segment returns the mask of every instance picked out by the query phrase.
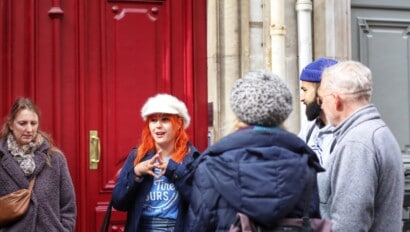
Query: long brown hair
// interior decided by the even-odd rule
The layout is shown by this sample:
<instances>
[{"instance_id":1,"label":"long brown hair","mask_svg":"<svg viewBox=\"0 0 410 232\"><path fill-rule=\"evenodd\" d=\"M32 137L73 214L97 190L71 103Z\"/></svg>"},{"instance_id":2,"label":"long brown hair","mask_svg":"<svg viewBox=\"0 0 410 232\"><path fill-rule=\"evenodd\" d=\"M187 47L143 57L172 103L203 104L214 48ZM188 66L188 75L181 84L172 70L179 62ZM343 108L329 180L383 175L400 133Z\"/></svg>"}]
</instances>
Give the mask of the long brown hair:
<instances>
[{"instance_id":1,"label":"long brown hair","mask_svg":"<svg viewBox=\"0 0 410 232\"><path fill-rule=\"evenodd\" d=\"M19 97L21 98L17 98L10 109L10 111L4 123L0 132L0 139L6 139L8 135L8 134L12 133L9 126L15 119L16 118L18 113L23 110L29 110L33 112L38 116L38 120L40 121L41 114L38 108L34 103L33 101L28 98ZM58 151L58 150L54 145L51 136L44 132L40 130L40 122L37 130L37 134L39 134L44 137L45 141L46 139L50 145L49 149L47 150L47 154L50 155L54 151Z\"/></svg>"},{"instance_id":2,"label":"long brown hair","mask_svg":"<svg viewBox=\"0 0 410 232\"><path fill-rule=\"evenodd\" d=\"M169 117L174 133L173 135L175 139L174 142L174 146L172 154L171 159L178 163L180 163L184 159L188 152L189 148L187 144L189 140L189 137L184 129L183 120L177 115L165 114ZM151 135L149 127L149 122L153 116L151 114L146 120L143 126L141 136L141 144L139 145L137 155L134 161L134 165L137 165L145 156L149 151L156 151L154 140Z\"/></svg>"}]
</instances>

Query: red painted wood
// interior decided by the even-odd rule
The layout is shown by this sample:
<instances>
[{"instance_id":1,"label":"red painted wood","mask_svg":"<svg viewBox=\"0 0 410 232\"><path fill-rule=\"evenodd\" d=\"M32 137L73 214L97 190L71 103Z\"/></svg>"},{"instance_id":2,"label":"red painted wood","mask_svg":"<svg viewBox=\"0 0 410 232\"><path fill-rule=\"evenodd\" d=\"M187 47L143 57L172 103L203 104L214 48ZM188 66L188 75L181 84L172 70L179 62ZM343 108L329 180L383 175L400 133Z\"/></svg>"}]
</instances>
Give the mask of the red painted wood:
<instances>
[{"instance_id":1,"label":"red painted wood","mask_svg":"<svg viewBox=\"0 0 410 232\"><path fill-rule=\"evenodd\" d=\"M141 126L140 108L148 97L158 92L169 92L185 101L192 118L192 123L188 131L193 142L201 150L205 149L207 141L206 18L206 0L125 0L63 1L59 0L43 1L3 0L0 5L0 114L2 118L6 115L12 102L17 96L26 96L34 99L42 111L41 128L52 135L56 144L66 155L76 191L78 211L77 231L96 231L99 227L114 184L116 175L131 147L137 145ZM102 156L97 170L89 170L89 130L98 130L101 142ZM121 231L125 213L114 211L112 231Z\"/></svg>"},{"instance_id":2,"label":"red painted wood","mask_svg":"<svg viewBox=\"0 0 410 232\"><path fill-rule=\"evenodd\" d=\"M101 186L89 186L91 192L99 191L101 196L88 200L96 206L104 204L110 196L115 180L115 175L122 166L125 157L133 146L137 146L142 123L141 124L140 108L147 98L158 92L166 91L168 77L164 76L165 72L164 60L169 49L168 41L163 39L165 24L165 4L124 3L106 4L104 34L102 52L106 63L105 67L106 73L102 75L104 79L101 84L103 106L101 135L102 147L105 152L99 169L102 173L95 177L100 180ZM95 211L96 218L101 218L103 211ZM102 223L96 221L96 226Z\"/></svg>"},{"instance_id":3,"label":"red painted wood","mask_svg":"<svg viewBox=\"0 0 410 232\"><path fill-rule=\"evenodd\" d=\"M103 214L115 182L115 177L131 147L137 145L142 123L139 110L147 98L158 92L169 92L185 100L194 120L200 127L202 121L203 128L190 128L189 132L194 142L202 142L200 149L204 149L206 145L206 132L207 128L206 115L207 104L206 99L206 68L201 80L193 81L194 75L193 61L197 58L202 58L206 62L206 46L198 47L198 52L194 57L193 36L193 4L186 4L187 1L175 0L172 1L109 1L106 5L102 16L100 31L94 28L87 42L92 47L87 47L90 56L96 57L101 56L101 63L96 62L95 72L84 74L89 78L90 85L84 89L89 93L87 99L94 99L88 105L98 101L101 108L87 111L86 116L93 119L100 117L98 122L92 121L86 123L86 130L97 129L101 136L103 154L99 169L94 171L87 170L87 192L96 192L100 194L87 196L87 208L95 209L90 214L95 216L88 219L87 222L95 228L86 228L90 230L97 228L101 223ZM195 83L202 85L202 89L198 93L193 92ZM201 108L201 104L204 108L204 114L199 114L195 111ZM206 24L202 25L197 24L197 28L202 28L205 32ZM194 104L193 96L197 97L199 105ZM90 41L101 41L101 45L95 44ZM99 18L90 14L89 18ZM85 64L88 68L94 65ZM99 77L101 84L96 83ZM116 219L122 219L120 214ZM117 220L116 225L122 224ZM199 65L196 70L201 70ZM101 36L96 35L99 31ZM206 21L196 21L202 23Z\"/></svg>"},{"instance_id":4,"label":"red painted wood","mask_svg":"<svg viewBox=\"0 0 410 232\"><path fill-rule=\"evenodd\" d=\"M192 83L192 89L186 93L188 94L192 94L193 103L191 112L194 119L191 128L194 128L193 136L193 140L198 149L201 151L205 150L208 145L207 135L208 135L208 110L207 90L208 92L207 83L207 34L206 19L207 0L193 0L188 2L192 5L192 15L190 28L192 32L192 63L187 67L192 67L193 70L191 79ZM187 30L189 30L188 26Z\"/></svg>"},{"instance_id":5,"label":"red painted wood","mask_svg":"<svg viewBox=\"0 0 410 232\"><path fill-rule=\"evenodd\" d=\"M4 0L0 6L0 18L1 16L0 25L0 68L0 88L1 86L0 93L0 112L7 112L9 107L10 97L9 91L5 91L11 89L10 74L11 69L10 66L10 53L11 41L10 37L11 33L7 33L10 31L10 21L5 19L10 19L10 2Z\"/></svg>"}]
</instances>

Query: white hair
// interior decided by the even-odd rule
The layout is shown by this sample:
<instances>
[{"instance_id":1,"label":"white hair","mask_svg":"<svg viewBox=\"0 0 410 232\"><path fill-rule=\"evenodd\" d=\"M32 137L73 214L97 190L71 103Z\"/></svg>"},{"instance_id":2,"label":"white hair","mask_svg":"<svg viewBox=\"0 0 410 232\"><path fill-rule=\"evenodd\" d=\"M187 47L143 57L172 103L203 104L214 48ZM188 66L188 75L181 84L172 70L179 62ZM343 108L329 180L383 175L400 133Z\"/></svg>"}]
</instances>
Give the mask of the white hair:
<instances>
[{"instance_id":1,"label":"white hair","mask_svg":"<svg viewBox=\"0 0 410 232\"><path fill-rule=\"evenodd\" d=\"M324 81L324 86L328 91L340 94L341 95L348 95L356 99L363 98L369 102L372 94L372 75L371 70L360 62L349 60L351 61L342 61L334 65L329 67L324 70L322 78Z\"/></svg>"}]
</instances>

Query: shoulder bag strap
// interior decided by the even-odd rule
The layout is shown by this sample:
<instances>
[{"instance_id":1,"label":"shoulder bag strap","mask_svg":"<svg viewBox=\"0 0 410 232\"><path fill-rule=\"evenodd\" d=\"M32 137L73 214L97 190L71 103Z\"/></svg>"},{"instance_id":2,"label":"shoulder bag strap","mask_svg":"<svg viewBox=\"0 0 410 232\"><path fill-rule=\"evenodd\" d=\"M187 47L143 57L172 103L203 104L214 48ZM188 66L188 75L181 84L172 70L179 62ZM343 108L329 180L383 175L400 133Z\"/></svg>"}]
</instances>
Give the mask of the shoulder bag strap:
<instances>
[{"instance_id":1,"label":"shoulder bag strap","mask_svg":"<svg viewBox=\"0 0 410 232\"><path fill-rule=\"evenodd\" d=\"M307 193L305 196L304 202L303 217L303 226L305 231L312 231L312 228L310 223L310 219L309 212L310 204L312 200L313 185L315 174L314 176L314 171L312 168L308 167L307 182Z\"/></svg>"},{"instance_id":2,"label":"shoulder bag strap","mask_svg":"<svg viewBox=\"0 0 410 232\"><path fill-rule=\"evenodd\" d=\"M310 128L306 137L306 142L305 140L306 144L307 144L310 139L311 136L314 129L316 125L316 122L314 122Z\"/></svg>"},{"instance_id":3,"label":"shoulder bag strap","mask_svg":"<svg viewBox=\"0 0 410 232\"><path fill-rule=\"evenodd\" d=\"M112 209L112 199L111 199L108 206L107 207L103 221L100 231L101 232L107 232L109 231L109 227L111 215Z\"/></svg>"},{"instance_id":4,"label":"shoulder bag strap","mask_svg":"<svg viewBox=\"0 0 410 232\"><path fill-rule=\"evenodd\" d=\"M32 190L34 186L36 177L35 179L35 177L30 181L28 190L32 191Z\"/></svg>"}]
</instances>

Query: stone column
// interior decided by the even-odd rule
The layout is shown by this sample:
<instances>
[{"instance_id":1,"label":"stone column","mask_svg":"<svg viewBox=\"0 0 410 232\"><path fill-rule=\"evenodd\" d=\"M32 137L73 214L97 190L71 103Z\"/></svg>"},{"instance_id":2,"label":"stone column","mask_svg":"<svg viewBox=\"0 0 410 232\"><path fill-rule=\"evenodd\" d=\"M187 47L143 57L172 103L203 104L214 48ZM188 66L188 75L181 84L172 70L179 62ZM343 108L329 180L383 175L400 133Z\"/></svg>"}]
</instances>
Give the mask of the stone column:
<instances>
[{"instance_id":1,"label":"stone column","mask_svg":"<svg viewBox=\"0 0 410 232\"><path fill-rule=\"evenodd\" d=\"M314 59L321 57L327 57L339 59L351 59L351 39L350 16L350 0L313 0L314 32L313 31L314 38Z\"/></svg>"},{"instance_id":2,"label":"stone column","mask_svg":"<svg viewBox=\"0 0 410 232\"><path fill-rule=\"evenodd\" d=\"M207 12L208 20L208 96L209 102L213 102L213 112L214 118L212 127L210 127L210 131L213 135L214 141L230 132L232 128L234 117L229 104L229 97L230 91L234 83L241 75L241 51L240 47L241 43L240 5L237 0L208 0Z\"/></svg>"}]
</instances>

